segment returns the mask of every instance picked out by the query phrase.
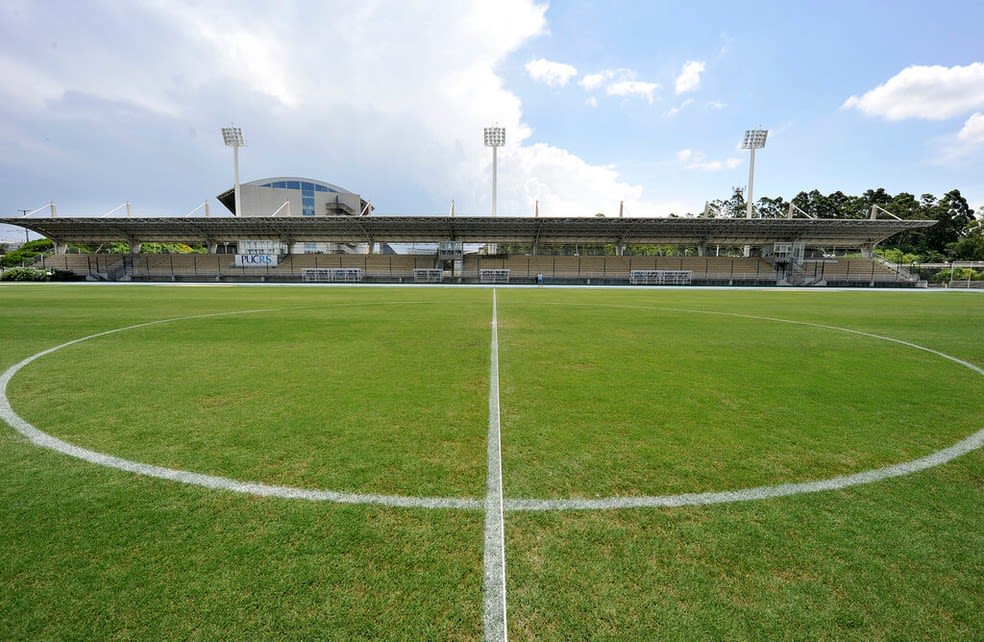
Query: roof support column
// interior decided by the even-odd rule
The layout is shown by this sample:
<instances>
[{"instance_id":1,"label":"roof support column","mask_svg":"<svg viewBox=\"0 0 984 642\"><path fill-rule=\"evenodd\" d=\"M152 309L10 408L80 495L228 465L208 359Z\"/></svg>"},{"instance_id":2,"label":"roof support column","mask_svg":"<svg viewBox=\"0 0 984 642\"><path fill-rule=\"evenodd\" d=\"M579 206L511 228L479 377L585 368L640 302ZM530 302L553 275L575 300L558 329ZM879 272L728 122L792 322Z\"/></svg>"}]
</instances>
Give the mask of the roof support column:
<instances>
[{"instance_id":1,"label":"roof support column","mask_svg":"<svg viewBox=\"0 0 984 642\"><path fill-rule=\"evenodd\" d=\"M867 244L860 247L861 253L863 258L868 259L872 259L873 257L874 244Z\"/></svg>"},{"instance_id":2,"label":"roof support column","mask_svg":"<svg viewBox=\"0 0 984 642\"><path fill-rule=\"evenodd\" d=\"M53 250L54 254L66 254L67 248L67 243L58 240L52 239L53 245Z\"/></svg>"}]
</instances>

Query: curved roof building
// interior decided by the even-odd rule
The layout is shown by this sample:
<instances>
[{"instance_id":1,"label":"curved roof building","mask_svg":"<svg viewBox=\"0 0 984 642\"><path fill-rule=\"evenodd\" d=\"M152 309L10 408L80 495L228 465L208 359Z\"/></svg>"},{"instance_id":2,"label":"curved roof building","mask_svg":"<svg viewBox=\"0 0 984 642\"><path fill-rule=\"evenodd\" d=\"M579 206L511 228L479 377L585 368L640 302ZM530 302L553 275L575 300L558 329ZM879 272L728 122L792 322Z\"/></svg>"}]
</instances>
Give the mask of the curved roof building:
<instances>
[{"instance_id":1,"label":"curved roof building","mask_svg":"<svg viewBox=\"0 0 984 642\"><path fill-rule=\"evenodd\" d=\"M244 217L282 217L363 216L371 214L373 206L359 195L332 184L317 180L299 177L272 177L240 184L240 200L243 212L236 212L234 187L220 194L216 197L233 215Z\"/></svg>"}]
</instances>

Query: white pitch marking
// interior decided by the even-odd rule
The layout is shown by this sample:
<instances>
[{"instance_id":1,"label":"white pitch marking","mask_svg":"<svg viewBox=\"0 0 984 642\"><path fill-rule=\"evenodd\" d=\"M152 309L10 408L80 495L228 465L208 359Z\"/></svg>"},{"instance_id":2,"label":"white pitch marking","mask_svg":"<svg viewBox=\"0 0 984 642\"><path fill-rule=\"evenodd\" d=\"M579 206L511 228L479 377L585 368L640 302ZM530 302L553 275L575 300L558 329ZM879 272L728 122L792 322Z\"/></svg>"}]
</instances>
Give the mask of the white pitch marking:
<instances>
[{"instance_id":1,"label":"white pitch marking","mask_svg":"<svg viewBox=\"0 0 984 642\"><path fill-rule=\"evenodd\" d=\"M506 499L506 510L517 511L578 510L602 510L651 507L676 507L728 503L757 500L846 488L910 474L940 465L984 446L984 428L951 446L914 460L853 474L820 480L715 492L691 493L661 496L611 497L592 499ZM898 344L935 355L967 368L980 375L984 375L984 369L969 362L933 349L904 340L853 329L801 321L726 312L684 309L675 309L684 312L726 316L812 327L858 335Z\"/></svg>"},{"instance_id":2,"label":"white pitch marking","mask_svg":"<svg viewBox=\"0 0 984 642\"><path fill-rule=\"evenodd\" d=\"M397 507L458 509L480 509L485 504L479 499L444 497L420 497L349 493L326 490L317 490L240 481L218 476L195 473L136 462L82 448L41 431L15 413L7 396L7 387L14 375L35 360L67 347L89 340L125 331L178 321L265 312L273 309L252 310L198 315L158 320L106 331L73 340L35 354L10 367L0 375L0 418L36 445L56 451L95 464L141 475L209 488L261 496L355 504L373 504Z\"/></svg>"},{"instance_id":3,"label":"white pitch marking","mask_svg":"<svg viewBox=\"0 0 984 642\"><path fill-rule=\"evenodd\" d=\"M40 431L14 413L6 394L8 383L17 372L32 362L63 348L92 339L129 330L176 321L270 311L270 308L165 319L109 330L70 341L30 356L0 374L0 418L35 444L88 462L137 474L226 491L272 497L357 504L374 504L396 507L476 510L487 507L487 500L447 497L422 497L350 493L269 485L177 470L127 460L81 448ZM845 488L909 474L943 464L984 446L984 428L957 443L921 458L887 467L829 479L727 491L658 496L614 497L591 499L512 499L503 501L503 510L521 511L614 509L687 506L748 501ZM967 368L980 375L984 375L984 368L936 350L906 341L852 329L792 320L715 311L676 309L674 311L749 318L840 331L892 342L935 355ZM495 320L495 366L497 375L497 320Z\"/></svg>"},{"instance_id":4,"label":"white pitch marking","mask_svg":"<svg viewBox=\"0 0 984 642\"><path fill-rule=\"evenodd\" d=\"M493 288L492 307L492 328L490 365L487 491L485 500L484 569L483 591L484 595L484 639L488 642L504 642L508 639L506 623L506 593L504 527L501 458L499 388L496 293Z\"/></svg>"},{"instance_id":5,"label":"white pitch marking","mask_svg":"<svg viewBox=\"0 0 984 642\"><path fill-rule=\"evenodd\" d=\"M906 475L940 465L984 446L984 428L976 433L952 446L915 460L855 474L813 481L717 492L696 493L662 496L610 497L591 500L585 499L553 500L531 499L512 499L506 501L506 509L517 511L586 510L694 506L757 500L824 491L837 490Z\"/></svg>"}]
</instances>

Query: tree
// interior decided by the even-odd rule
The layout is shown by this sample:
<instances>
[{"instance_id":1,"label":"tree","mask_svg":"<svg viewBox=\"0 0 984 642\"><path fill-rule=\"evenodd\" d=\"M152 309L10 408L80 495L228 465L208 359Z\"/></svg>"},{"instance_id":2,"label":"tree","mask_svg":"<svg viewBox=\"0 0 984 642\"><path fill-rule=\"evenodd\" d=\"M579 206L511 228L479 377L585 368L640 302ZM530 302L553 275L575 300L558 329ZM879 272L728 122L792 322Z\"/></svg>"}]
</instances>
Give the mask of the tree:
<instances>
[{"instance_id":1,"label":"tree","mask_svg":"<svg viewBox=\"0 0 984 642\"><path fill-rule=\"evenodd\" d=\"M956 260L984 261L984 219L977 219L975 218L967 224L961 234L961 238L947 246L951 256Z\"/></svg>"},{"instance_id":2,"label":"tree","mask_svg":"<svg viewBox=\"0 0 984 642\"><path fill-rule=\"evenodd\" d=\"M678 246L674 245L628 245L624 251L624 255L629 256L670 256L675 255L678 251Z\"/></svg>"},{"instance_id":3,"label":"tree","mask_svg":"<svg viewBox=\"0 0 984 642\"><path fill-rule=\"evenodd\" d=\"M53 242L47 238L24 242L19 248L4 255L2 263L3 267L9 267L18 266L28 263L33 263L37 256L49 252L53 249Z\"/></svg>"},{"instance_id":4,"label":"tree","mask_svg":"<svg viewBox=\"0 0 984 642\"><path fill-rule=\"evenodd\" d=\"M927 243L929 248L943 254L947 254L948 246L959 241L964 235L964 231L974 220L974 212L969 206L966 200L957 189L953 189L942 197L935 208L932 216L938 223L932 227L926 229Z\"/></svg>"},{"instance_id":5,"label":"tree","mask_svg":"<svg viewBox=\"0 0 984 642\"><path fill-rule=\"evenodd\" d=\"M828 197L820 193L818 189L814 189L809 192L801 192L791 200L800 209L810 215L819 218L839 218L839 212L834 202Z\"/></svg>"},{"instance_id":6,"label":"tree","mask_svg":"<svg viewBox=\"0 0 984 642\"><path fill-rule=\"evenodd\" d=\"M202 253L203 249L197 249L183 243L145 243L141 245L141 253L146 254L179 254Z\"/></svg>"},{"instance_id":7,"label":"tree","mask_svg":"<svg viewBox=\"0 0 984 642\"><path fill-rule=\"evenodd\" d=\"M899 218L909 220L921 218L923 214L925 199L932 196L924 193L922 202L916 200L911 193L901 192L893 197L887 204L883 206L885 210L890 212Z\"/></svg>"},{"instance_id":8,"label":"tree","mask_svg":"<svg viewBox=\"0 0 984 642\"><path fill-rule=\"evenodd\" d=\"M837 191L827 196L836 212L836 218L855 219L860 219L867 218L870 213L870 206L867 207L863 197L852 195L845 195L842 191Z\"/></svg>"},{"instance_id":9,"label":"tree","mask_svg":"<svg viewBox=\"0 0 984 642\"><path fill-rule=\"evenodd\" d=\"M735 187L731 196L724 204L724 209L728 212L726 216L737 218L746 216L747 207L742 187Z\"/></svg>"},{"instance_id":10,"label":"tree","mask_svg":"<svg viewBox=\"0 0 984 642\"><path fill-rule=\"evenodd\" d=\"M972 236L967 236L948 246L949 252L953 259L957 260L976 261L984 261L984 235L977 234Z\"/></svg>"},{"instance_id":11,"label":"tree","mask_svg":"<svg viewBox=\"0 0 984 642\"><path fill-rule=\"evenodd\" d=\"M870 212L871 206L876 205L886 209L893 197L885 191L884 188L877 188L876 190L868 189L862 196L860 201L864 208L865 212Z\"/></svg>"},{"instance_id":12,"label":"tree","mask_svg":"<svg viewBox=\"0 0 984 642\"><path fill-rule=\"evenodd\" d=\"M759 199L756 206L761 218L785 218L788 214L789 204L781 196L773 199L767 197L763 197Z\"/></svg>"}]
</instances>

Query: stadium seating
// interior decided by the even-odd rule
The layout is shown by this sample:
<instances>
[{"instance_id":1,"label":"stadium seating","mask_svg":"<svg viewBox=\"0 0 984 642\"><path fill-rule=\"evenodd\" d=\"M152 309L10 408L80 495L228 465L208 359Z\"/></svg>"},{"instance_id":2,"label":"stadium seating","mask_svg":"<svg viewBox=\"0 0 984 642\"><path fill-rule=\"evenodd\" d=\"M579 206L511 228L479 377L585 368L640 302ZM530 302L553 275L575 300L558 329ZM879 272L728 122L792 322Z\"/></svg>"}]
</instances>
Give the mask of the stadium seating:
<instances>
[{"instance_id":1,"label":"stadium seating","mask_svg":"<svg viewBox=\"0 0 984 642\"><path fill-rule=\"evenodd\" d=\"M824 283L831 285L864 285L884 283L906 283L909 279L879 262L871 259L859 259L854 258L836 260L832 259L805 262L801 275L807 282Z\"/></svg>"},{"instance_id":2,"label":"stadium seating","mask_svg":"<svg viewBox=\"0 0 984 642\"><path fill-rule=\"evenodd\" d=\"M40 261L39 265L44 268L69 271L84 277L95 279L114 279L122 269L124 255L102 254L63 254L43 257Z\"/></svg>"},{"instance_id":3,"label":"stadium seating","mask_svg":"<svg viewBox=\"0 0 984 642\"><path fill-rule=\"evenodd\" d=\"M434 255L292 254L281 257L276 267L237 267L232 254L65 254L45 257L37 262L43 267L70 271L93 280L117 280L128 277L137 280L256 280L299 281L306 268L359 269L367 281L386 282L413 282L415 269L439 269ZM654 256L466 255L463 260L461 279L466 282L480 281L485 270L509 270L509 283L533 283L539 273L550 283L629 283L631 272L690 272L692 285L770 285L780 282L780 275L770 263L760 257ZM837 259L807 259L801 267L792 268L782 276L791 284L865 286L892 285L910 285L915 281L907 274L898 272L880 261L853 257Z\"/></svg>"}]
</instances>

